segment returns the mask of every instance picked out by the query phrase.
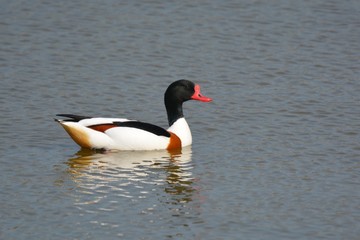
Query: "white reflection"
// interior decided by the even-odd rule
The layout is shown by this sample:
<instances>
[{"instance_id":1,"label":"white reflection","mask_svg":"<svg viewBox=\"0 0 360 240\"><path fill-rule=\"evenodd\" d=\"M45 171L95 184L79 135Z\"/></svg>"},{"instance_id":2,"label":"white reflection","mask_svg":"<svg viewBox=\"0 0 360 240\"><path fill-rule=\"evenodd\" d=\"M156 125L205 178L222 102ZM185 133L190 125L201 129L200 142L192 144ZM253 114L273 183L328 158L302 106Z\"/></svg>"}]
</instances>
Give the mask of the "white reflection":
<instances>
[{"instance_id":1,"label":"white reflection","mask_svg":"<svg viewBox=\"0 0 360 240\"><path fill-rule=\"evenodd\" d=\"M105 195L114 195L122 197L139 199L148 197L151 192L160 190L169 197L165 197L172 202L188 202L192 200L192 194L194 190L192 187L193 180L192 175L192 166L191 162L192 156L192 151L190 146L174 152L164 151L126 151L98 153L90 150L81 150L65 163L69 166L68 171L71 175L72 179L79 189L79 194L78 205L93 203L98 203Z\"/></svg>"},{"instance_id":2,"label":"white reflection","mask_svg":"<svg viewBox=\"0 0 360 240\"><path fill-rule=\"evenodd\" d=\"M95 152L91 150L86 149L82 149L74 155L76 157L69 158L68 165L72 168L76 169L86 167L93 164L107 166L117 167L127 169L131 169L136 167L140 165L144 166L148 165L148 166L160 163L167 161L172 161L181 164L187 163L191 161L191 156L192 154L191 147L187 147L180 150L172 151L163 150L155 151L129 151L99 152Z\"/></svg>"}]
</instances>

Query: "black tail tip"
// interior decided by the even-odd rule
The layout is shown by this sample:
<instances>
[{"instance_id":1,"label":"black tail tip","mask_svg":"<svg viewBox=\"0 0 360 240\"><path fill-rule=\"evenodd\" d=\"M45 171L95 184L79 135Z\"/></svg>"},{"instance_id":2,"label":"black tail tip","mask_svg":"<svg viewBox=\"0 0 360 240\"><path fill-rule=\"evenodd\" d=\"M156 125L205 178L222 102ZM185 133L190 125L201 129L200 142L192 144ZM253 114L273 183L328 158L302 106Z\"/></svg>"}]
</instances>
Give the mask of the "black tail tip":
<instances>
[{"instance_id":1,"label":"black tail tip","mask_svg":"<svg viewBox=\"0 0 360 240\"><path fill-rule=\"evenodd\" d=\"M55 121L61 122L62 121L68 121L77 122L82 120L85 119L92 118L88 116L87 116L71 114L56 114L56 116L63 117L66 119L60 120L56 119Z\"/></svg>"}]
</instances>

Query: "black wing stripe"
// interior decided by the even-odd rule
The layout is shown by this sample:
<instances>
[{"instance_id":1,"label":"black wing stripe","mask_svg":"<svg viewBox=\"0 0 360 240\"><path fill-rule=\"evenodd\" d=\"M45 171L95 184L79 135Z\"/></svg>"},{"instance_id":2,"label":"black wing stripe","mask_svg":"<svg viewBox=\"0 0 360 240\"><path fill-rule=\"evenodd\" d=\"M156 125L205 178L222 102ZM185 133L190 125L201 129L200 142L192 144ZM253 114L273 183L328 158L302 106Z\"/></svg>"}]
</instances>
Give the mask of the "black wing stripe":
<instances>
[{"instance_id":1,"label":"black wing stripe","mask_svg":"<svg viewBox=\"0 0 360 240\"><path fill-rule=\"evenodd\" d=\"M137 121L127 121L125 122L112 122L116 125L120 127L127 127L136 128L150 132L156 135L161 136L170 137L170 133L166 130L158 126L148 123Z\"/></svg>"}]
</instances>

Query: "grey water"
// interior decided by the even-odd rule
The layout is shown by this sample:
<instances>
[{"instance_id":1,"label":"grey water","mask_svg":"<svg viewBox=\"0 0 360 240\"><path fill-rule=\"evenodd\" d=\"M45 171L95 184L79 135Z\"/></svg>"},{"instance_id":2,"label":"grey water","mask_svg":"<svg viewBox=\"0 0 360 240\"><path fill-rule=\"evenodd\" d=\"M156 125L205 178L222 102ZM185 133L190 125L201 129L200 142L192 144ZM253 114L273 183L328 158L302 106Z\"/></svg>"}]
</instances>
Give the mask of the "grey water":
<instances>
[{"instance_id":1,"label":"grey water","mask_svg":"<svg viewBox=\"0 0 360 240\"><path fill-rule=\"evenodd\" d=\"M218 0L202 1L86 1L2 0L0 11L0 183L0 239L359 239L360 231L360 2L356 0L268 1ZM167 127L166 113L163 103L163 93L171 82L183 78L192 80L201 85L203 94L213 98L211 103L185 102L184 112L193 134L193 145L176 153L160 151L99 153L81 150L53 119L56 113L69 113L93 116L132 118Z\"/></svg>"}]
</instances>

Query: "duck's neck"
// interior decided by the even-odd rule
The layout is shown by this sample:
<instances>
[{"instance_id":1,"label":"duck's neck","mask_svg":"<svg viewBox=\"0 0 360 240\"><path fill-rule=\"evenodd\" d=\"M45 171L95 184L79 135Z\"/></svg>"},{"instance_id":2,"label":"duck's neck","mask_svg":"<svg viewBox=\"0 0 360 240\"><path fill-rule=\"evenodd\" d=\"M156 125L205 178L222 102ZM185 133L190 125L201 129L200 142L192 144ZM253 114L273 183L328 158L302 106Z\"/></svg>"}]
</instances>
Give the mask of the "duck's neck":
<instances>
[{"instance_id":1,"label":"duck's neck","mask_svg":"<svg viewBox=\"0 0 360 240\"><path fill-rule=\"evenodd\" d=\"M183 113L182 104L183 103L175 103L167 101L165 101L165 104L168 118L169 126L171 126L179 119L184 117Z\"/></svg>"}]
</instances>

